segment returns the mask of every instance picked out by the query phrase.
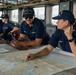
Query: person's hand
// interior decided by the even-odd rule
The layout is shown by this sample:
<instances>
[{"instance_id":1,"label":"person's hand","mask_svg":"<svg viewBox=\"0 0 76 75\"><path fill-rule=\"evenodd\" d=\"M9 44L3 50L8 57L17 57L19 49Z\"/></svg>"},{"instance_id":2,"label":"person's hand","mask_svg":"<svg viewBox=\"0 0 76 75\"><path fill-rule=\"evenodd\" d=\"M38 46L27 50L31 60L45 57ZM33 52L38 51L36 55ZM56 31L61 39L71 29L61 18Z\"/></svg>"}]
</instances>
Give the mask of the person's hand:
<instances>
[{"instance_id":1,"label":"person's hand","mask_svg":"<svg viewBox=\"0 0 76 75\"><path fill-rule=\"evenodd\" d=\"M27 55L27 56L25 60L28 61L33 59L36 58L35 54L31 54Z\"/></svg>"},{"instance_id":2,"label":"person's hand","mask_svg":"<svg viewBox=\"0 0 76 75\"><path fill-rule=\"evenodd\" d=\"M67 27L64 31L64 32L68 39L72 39L73 27L74 26L71 26Z\"/></svg>"},{"instance_id":3,"label":"person's hand","mask_svg":"<svg viewBox=\"0 0 76 75\"><path fill-rule=\"evenodd\" d=\"M21 45L20 43L21 42L17 40L13 40L12 42L11 40L11 45L15 48L19 50L28 50L28 47L26 46Z\"/></svg>"},{"instance_id":4,"label":"person's hand","mask_svg":"<svg viewBox=\"0 0 76 75\"><path fill-rule=\"evenodd\" d=\"M18 47L20 44L21 43L17 40L13 40L12 42L11 40L11 45L14 47Z\"/></svg>"}]
</instances>

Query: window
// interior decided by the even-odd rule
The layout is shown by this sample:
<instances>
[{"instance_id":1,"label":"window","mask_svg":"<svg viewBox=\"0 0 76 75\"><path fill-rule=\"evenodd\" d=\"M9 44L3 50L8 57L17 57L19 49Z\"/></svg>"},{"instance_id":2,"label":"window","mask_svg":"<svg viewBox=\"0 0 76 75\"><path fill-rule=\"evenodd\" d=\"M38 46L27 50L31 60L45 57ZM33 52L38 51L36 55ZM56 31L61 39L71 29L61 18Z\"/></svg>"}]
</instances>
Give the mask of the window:
<instances>
[{"instance_id":1,"label":"window","mask_svg":"<svg viewBox=\"0 0 76 75\"><path fill-rule=\"evenodd\" d=\"M45 19L45 7L37 7L39 8L34 8L35 13L35 17L36 17L43 20Z\"/></svg>"},{"instance_id":2,"label":"window","mask_svg":"<svg viewBox=\"0 0 76 75\"><path fill-rule=\"evenodd\" d=\"M0 11L0 17L1 17L2 13L2 11ZM1 19L1 18L0 18L0 19Z\"/></svg>"},{"instance_id":3,"label":"window","mask_svg":"<svg viewBox=\"0 0 76 75\"><path fill-rule=\"evenodd\" d=\"M52 17L57 16L59 13L59 5L56 5L52 7ZM53 20L52 18L52 24L55 25L56 25L57 20Z\"/></svg>"},{"instance_id":4,"label":"window","mask_svg":"<svg viewBox=\"0 0 76 75\"><path fill-rule=\"evenodd\" d=\"M16 10L12 10L12 15L11 20L15 22L18 22L18 9L14 9Z\"/></svg>"}]
</instances>

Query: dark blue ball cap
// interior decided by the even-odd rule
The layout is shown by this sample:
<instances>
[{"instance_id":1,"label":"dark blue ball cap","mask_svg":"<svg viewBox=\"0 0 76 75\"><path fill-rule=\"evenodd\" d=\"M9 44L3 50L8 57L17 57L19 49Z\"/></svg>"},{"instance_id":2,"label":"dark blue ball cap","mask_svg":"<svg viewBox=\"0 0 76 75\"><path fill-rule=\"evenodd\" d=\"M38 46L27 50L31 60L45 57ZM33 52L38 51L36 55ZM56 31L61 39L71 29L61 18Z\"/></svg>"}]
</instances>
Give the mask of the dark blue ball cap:
<instances>
[{"instance_id":1,"label":"dark blue ball cap","mask_svg":"<svg viewBox=\"0 0 76 75\"><path fill-rule=\"evenodd\" d=\"M31 7L27 7L24 9L23 16L24 17L28 17L36 15L35 14L34 9Z\"/></svg>"},{"instance_id":2,"label":"dark blue ball cap","mask_svg":"<svg viewBox=\"0 0 76 75\"><path fill-rule=\"evenodd\" d=\"M9 19L9 18L8 14L3 14L2 13L1 18L5 18Z\"/></svg>"},{"instance_id":3,"label":"dark blue ball cap","mask_svg":"<svg viewBox=\"0 0 76 75\"><path fill-rule=\"evenodd\" d=\"M69 20L70 23L73 24L75 20L74 16L72 12L68 10L63 10L63 11L59 13L59 15L52 18L53 19L57 20L58 19L62 19Z\"/></svg>"}]
</instances>

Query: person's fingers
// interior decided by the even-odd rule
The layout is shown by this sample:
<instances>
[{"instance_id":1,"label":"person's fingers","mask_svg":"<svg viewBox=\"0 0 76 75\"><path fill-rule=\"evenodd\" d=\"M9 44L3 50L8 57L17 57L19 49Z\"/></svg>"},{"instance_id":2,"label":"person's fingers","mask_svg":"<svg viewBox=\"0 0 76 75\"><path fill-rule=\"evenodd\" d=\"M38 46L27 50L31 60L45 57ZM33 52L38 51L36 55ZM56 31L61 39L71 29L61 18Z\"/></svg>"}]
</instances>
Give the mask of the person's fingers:
<instances>
[{"instance_id":1,"label":"person's fingers","mask_svg":"<svg viewBox=\"0 0 76 75\"><path fill-rule=\"evenodd\" d=\"M12 41L11 44L14 48L15 46L15 45Z\"/></svg>"},{"instance_id":2,"label":"person's fingers","mask_svg":"<svg viewBox=\"0 0 76 75\"><path fill-rule=\"evenodd\" d=\"M26 60L30 60L31 56L29 54L26 58Z\"/></svg>"},{"instance_id":3,"label":"person's fingers","mask_svg":"<svg viewBox=\"0 0 76 75\"><path fill-rule=\"evenodd\" d=\"M29 54L26 58L25 60L27 61L33 59L33 54Z\"/></svg>"},{"instance_id":4,"label":"person's fingers","mask_svg":"<svg viewBox=\"0 0 76 75\"><path fill-rule=\"evenodd\" d=\"M17 43L18 45L17 41L18 40L13 40L12 43L16 45Z\"/></svg>"},{"instance_id":5,"label":"person's fingers","mask_svg":"<svg viewBox=\"0 0 76 75\"><path fill-rule=\"evenodd\" d=\"M70 27L71 32L73 32L73 26Z\"/></svg>"}]
</instances>

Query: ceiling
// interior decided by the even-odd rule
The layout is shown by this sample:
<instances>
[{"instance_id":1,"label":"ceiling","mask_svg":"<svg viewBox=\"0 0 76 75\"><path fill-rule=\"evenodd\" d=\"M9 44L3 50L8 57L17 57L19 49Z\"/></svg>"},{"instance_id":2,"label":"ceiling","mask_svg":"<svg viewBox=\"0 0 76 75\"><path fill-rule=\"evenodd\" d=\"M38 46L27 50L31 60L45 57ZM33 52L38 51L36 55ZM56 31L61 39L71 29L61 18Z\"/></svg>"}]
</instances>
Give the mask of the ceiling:
<instances>
[{"instance_id":1,"label":"ceiling","mask_svg":"<svg viewBox=\"0 0 76 75\"><path fill-rule=\"evenodd\" d=\"M46 2L47 1L48 2L50 0L0 0L0 8L4 8L17 6L21 6L29 4L31 4L29 5L41 2Z\"/></svg>"},{"instance_id":2,"label":"ceiling","mask_svg":"<svg viewBox=\"0 0 76 75\"><path fill-rule=\"evenodd\" d=\"M26 3L24 4L30 3L34 3L46 1L50 1L48 0L0 0L0 5L4 5L4 4L8 5L11 4L9 5L16 4L23 4Z\"/></svg>"},{"instance_id":3,"label":"ceiling","mask_svg":"<svg viewBox=\"0 0 76 75\"><path fill-rule=\"evenodd\" d=\"M0 0L0 8L8 8L17 7L30 6L40 4L45 4L53 2L60 2L60 0Z\"/></svg>"},{"instance_id":4,"label":"ceiling","mask_svg":"<svg viewBox=\"0 0 76 75\"><path fill-rule=\"evenodd\" d=\"M0 0L0 3L3 4L19 4L24 3L28 3L28 0Z\"/></svg>"}]
</instances>

